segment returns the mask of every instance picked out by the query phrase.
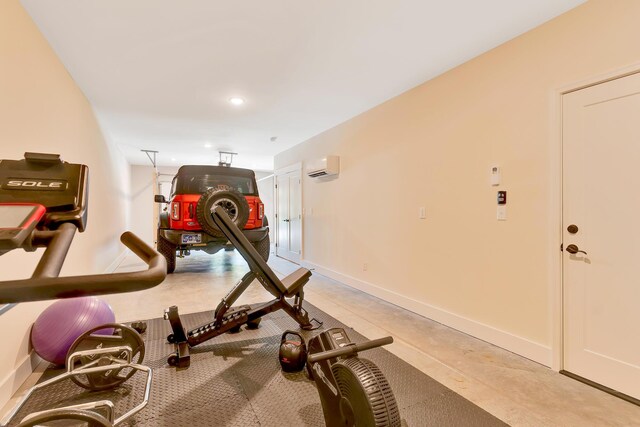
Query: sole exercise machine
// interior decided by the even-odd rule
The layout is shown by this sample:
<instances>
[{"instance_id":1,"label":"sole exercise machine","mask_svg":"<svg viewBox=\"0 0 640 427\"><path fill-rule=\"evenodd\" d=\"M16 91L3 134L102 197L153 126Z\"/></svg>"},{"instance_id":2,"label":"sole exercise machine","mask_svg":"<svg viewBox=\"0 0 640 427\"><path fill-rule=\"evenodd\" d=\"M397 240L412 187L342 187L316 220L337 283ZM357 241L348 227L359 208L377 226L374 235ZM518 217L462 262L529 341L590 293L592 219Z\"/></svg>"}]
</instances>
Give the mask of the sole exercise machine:
<instances>
[{"instance_id":1,"label":"sole exercise machine","mask_svg":"<svg viewBox=\"0 0 640 427\"><path fill-rule=\"evenodd\" d=\"M307 330L317 329L323 323L315 319L310 319L303 306L304 294L303 288L312 274L308 269L300 268L281 280L275 274L256 250L229 217L222 207L216 206L211 212L213 221L226 237L235 247L249 265L250 270L221 301L215 311L213 321L190 330L186 332L179 315L177 305L167 309L164 316L171 324L172 332L167 338L167 342L175 344L175 351L168 359L168 364L181 368L187 368L190 364L190 348L227 332L238 332L244 323L249 328L257 328L263 315L282 309L297 322L302 329ZM255 279L269 292L276 298L261 304L233 306L236 301ZM293 298L293 303L288 302L287 298Z\"/></svg>"},{"instance_id":2,"label":"sole exercise machine","mask_svg":"<svg viewBox=\"0 0 640 427\"><path fill-rule=\"evenodd\" d=\"M121 242L145 262L149 268L144 271L136 272L66 277L58 277L76 231L84 232L87 218L88 169L85 165L64 162L55 154L26 153L23 160L0 160L0 255L16 249L32 251L38 248L45 249L30 279L0 281L0 304L13 303L137 291L150 288L162 282L166 275L166 260L132 233L126 231L121 237ZM66 373L32 387L0 423L1 427L8 425L34 392L69 378L78 385L89 390L108 390L117 387L139 371L147 374L143 401L116 419L113 402L105 400L47 410L29 415L19 423L19 427L26 427L55 422L71 425L79 422L94 426L110 427L121 424L148 405L152 376L151 368L140 364L144 356L144 344L136 330L120 324L107 324L86 332L74 342L67 355ZM112 330L113 334L104 334L104 328Z\"/></svg>"}]
</instances>

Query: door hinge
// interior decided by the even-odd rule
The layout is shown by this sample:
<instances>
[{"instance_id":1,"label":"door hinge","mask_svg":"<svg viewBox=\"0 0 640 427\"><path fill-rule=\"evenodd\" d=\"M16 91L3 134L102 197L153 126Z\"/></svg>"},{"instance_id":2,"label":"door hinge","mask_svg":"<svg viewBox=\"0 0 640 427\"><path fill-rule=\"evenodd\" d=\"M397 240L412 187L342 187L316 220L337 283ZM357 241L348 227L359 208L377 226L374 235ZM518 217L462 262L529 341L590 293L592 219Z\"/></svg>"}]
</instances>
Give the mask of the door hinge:
<instances>
[{"instance_id":1,"label":"door hinge","mask_svg":"<svg viewBox=\"0 0 640 427\"><path fill-rule=\"evenodd\" d=\"M560 250L562 253L563 249L563 243L561 243Z\"/></svg>"}]
</instances>

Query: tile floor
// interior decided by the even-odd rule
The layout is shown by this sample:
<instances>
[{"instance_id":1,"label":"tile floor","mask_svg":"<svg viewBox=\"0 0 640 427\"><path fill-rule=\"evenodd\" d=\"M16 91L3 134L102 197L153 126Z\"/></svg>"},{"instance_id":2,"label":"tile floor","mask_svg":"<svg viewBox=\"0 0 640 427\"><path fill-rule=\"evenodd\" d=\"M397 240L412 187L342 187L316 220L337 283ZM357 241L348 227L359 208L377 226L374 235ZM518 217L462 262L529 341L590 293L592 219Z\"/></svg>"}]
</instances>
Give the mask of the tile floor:
<instances>
[{"instance_id":1,"label":"tile floor","mask_svg":"<svg viewBox=\"0 0 640 427\"><path fill-rule=\"evenodd\" d=\"M539 364L393 305L315 273L305 287L306 300L369 338L393 335L395 342L385 348L474 403L513 426L640 426L640 408L559 374ZM155 288L140 292L105 297L116 311L117 320L122 322L160 317L168 306L177 304L182 314L213 309L228 291L248 270L244 260L235 252L221 252L212 256L197 252L183 260L179 260L176 272ZM237 303L265 302L271 296L255 282ZM298 266L273 256L269 263L278 275L286 275ZM123 261L118 271L137 270L143 265L131 255ZM25 386L36 380L37 374L26 382Z\"/></svg>"}]
</instances>

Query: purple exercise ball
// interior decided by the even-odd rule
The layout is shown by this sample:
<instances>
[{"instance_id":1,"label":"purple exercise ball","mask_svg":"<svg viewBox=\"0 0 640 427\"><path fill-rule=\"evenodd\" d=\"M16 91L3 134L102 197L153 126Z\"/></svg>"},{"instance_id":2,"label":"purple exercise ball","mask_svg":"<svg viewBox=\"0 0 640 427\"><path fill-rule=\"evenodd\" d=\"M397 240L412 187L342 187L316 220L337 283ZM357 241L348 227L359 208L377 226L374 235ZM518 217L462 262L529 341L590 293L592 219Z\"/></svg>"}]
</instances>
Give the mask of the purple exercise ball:
<instances>
[{"instance_id":1,"label":"purple exercise ball","mask_svg":"<svg viewBox=\"0 0 640 427\"><path fill-rule=\"evenodd\" d=\"M36 320L32 328L31 341L35 352L46 361L59 365L65 365L67 353L74 341L81 335L91 329L102 324L115 322L115 315L108 303L95 297L79 297L81 298L64 299L56 301L43 311ZM113 333L108 331L104 333Z\"/></svg>"}]
</instances>

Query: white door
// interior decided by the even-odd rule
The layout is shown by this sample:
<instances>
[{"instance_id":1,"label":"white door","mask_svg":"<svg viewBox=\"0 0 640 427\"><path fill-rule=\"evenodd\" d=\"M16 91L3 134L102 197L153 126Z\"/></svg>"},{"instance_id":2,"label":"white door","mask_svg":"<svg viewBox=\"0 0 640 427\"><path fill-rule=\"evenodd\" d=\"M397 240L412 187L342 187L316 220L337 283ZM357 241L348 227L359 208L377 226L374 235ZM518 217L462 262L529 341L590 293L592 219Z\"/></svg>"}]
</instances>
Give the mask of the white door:
<instances>
[{"instance_id":1,"label":"white door","mask_svg":"<svg viewBox=\"0 0 640 427\"><path fill-rule=\"evenodd\" d=\"M636 398L640 398L640 73L563 95L563 244L564 370Z\"/></svg>"},{"instance_id":2,"label":"white door","mask_svg":"<svg viewBox=\"0 0 640 427\"><path fill-rule=\"evenodd\" d=\"M289 247L289 228L288 223L290 222L289 217L289 180L287 174L283 175L278 175L276 178L277 214L276 212L277 228L276 255L282 257L286 257Z\"/></svg>"},{"instance_id":3,"label":"white door","mask_svg":"<svg viewBox=\"0 0 640 427\"><path fill-rule=\"evenodd\" d=\"M302 248L302 219L301 180L301 175L299 171L289 175L289 228L290 238L289 243L290 245L289 250L294 258L296 258L295 262L299 262Z\"/></svg>"},{"instance_id":4,"label":"white door","mask_svg":"<svg viewBox=\"0 0 640 427\"><path fill-rule=\"evenodd\" d=\"M300 263L302 228L301 203L301 176L300 171L295 171L276 176L277 214L277 237L276 254L281 257L297 263Z\"/></svg>"}]
</instances>

